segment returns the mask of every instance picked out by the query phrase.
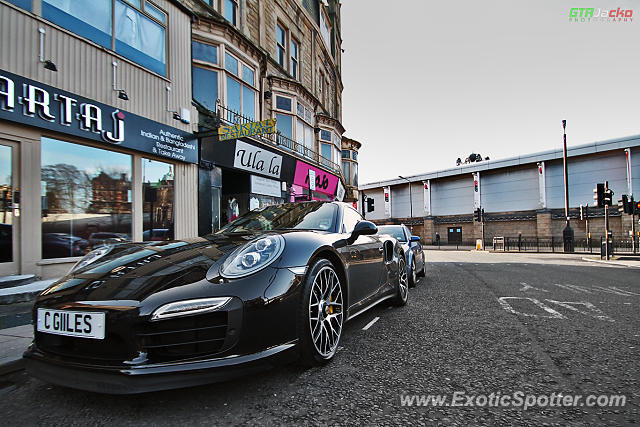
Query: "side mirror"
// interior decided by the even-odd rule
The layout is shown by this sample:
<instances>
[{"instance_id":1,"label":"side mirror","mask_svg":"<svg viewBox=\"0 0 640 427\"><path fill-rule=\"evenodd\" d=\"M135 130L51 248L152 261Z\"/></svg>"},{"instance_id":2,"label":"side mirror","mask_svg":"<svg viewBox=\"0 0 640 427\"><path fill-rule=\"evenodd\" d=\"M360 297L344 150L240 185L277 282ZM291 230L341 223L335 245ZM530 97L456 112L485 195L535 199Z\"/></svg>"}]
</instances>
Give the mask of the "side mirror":
<instances>
[{"instance_id":1,"label":"side mirror","mask_svg":"<svg viewBox=\"0 0 640 427\"><path fill-rule=\"evenodd\" d=\"M413 236L413 234L410 238L410 241L413 242L420 242L420 237L418 236Z\"/></svg>"},{"instance_id":2,"label":"side mirror","mask_svg":"<svg viewBox=\"0 0 640 427\"><path fill-rule=\"evenodd\" d=\"M355 226L353 231L349 239L350 243L353 243L359 236L364 235L375 235L378 231L377 226L373 223L369 221L359 221Z\"/></svg>"}]
</instances>

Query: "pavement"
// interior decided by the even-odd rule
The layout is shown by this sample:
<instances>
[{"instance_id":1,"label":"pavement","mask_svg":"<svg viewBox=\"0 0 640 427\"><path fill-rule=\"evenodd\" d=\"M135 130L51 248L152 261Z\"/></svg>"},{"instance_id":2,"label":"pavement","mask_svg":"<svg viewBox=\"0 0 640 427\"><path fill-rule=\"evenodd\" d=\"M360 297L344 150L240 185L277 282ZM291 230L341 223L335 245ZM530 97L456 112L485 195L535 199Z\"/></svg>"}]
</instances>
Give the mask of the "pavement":
<instances>
[{"instance_id":1,"label":"pavement","mask_svg":"<svg viewBox=\"0 0 640 427\"><path fill-rule=\"evenodd\" d=\"M22 355L33 339L33 327L31 324L4 329L0 329L0 376L23 368L24 364L22 359Z\"/></svg>"},{"instance_id":2,"label":"pavement","mask_svg":"<svg viewBox=\"0 0 640 427\"><path fill-rule=\"evenodd\" d=\"M209 424L213 418L216 424L298 424L325 425L329 424L496 425L627 425L640 422L640 276L637 269L623 265L587 262L579 255L516 253L492 253L476 251L427 251L427 274L410 293L408 305L399 309L383 303L346 324L338 352L330 364L310 369L288 365L225 383L132 396L99 395L45 384L20 371L0 377L0 413L15 424L97 424L144 425ZM537 406L530 408L483 405L453 407L452 398L456 392L467 396L508 395L518 392L540 397L554 393L566 396L625 396L625 407ZM449 399L445 405L409 406L404 398L423 395L444 395ZM26 328L6 335L8 342L26 338Z\"/></svg>"}]
</instances>

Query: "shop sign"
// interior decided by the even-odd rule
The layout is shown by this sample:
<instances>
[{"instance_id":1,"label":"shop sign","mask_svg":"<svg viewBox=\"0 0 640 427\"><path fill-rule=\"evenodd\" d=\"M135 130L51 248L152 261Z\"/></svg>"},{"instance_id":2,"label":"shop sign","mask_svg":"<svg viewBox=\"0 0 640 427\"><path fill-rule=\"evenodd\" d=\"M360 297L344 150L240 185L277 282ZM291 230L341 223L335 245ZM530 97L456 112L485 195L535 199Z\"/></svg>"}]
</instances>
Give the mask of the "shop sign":
<instances>
[{"instance_id":1,"label":"shop sign","mask_svg":"<svg viewBox=\"0 0 640 427\"><path fill-rule=\"evenodd\" d=\"M251 189L251 193L264 195L276 197L281 197L281 191L280 189L281 185L279 181L274 180L254 175L251 175L250 179Z\"/></svg>"},{"instance_id":2,"label":"shop sign","mask_svg":"<svg viewBox=\"0 0 640 427\"><path fill-rule=\"evenodd\" d=\"M234 161L234 167L240 169L258 173L280 179L282 160L282 156L238 140L236 143Z\"/></svg>"},{"instance_id":3,"label":"shop sign","mask_svg":"<svg viewBox=\"0 0 640 427\"><path fill-rule=\"evenodd\" d=\"M305 188L309 188L309 170L313 170L315 173L315 184L316 188L315 191L321 193L332 196L335 194L339 180L338 177L325 171L298 160L296 164L294 179L294 184L298 185Z\"/></svg>"},{"instance_id":4,"label":"shop sign","mask_svg":"<svg viewBox=\"0 0 640 427\"><path fill-rule=\"evenodd\" d=\"M218 130L219 141L234 139L262 134L270 134L276 132L276 118L261 121L235 125L231 126L221 126Z\"/></svg>"},{"instance_id":5,"label":"shop sign","mask_svg":"<svg viewBox=\"0 0 640 427\"><path fill-rule=\"evenodd\" d=\"M127 148L175 160L192 163L198 163L198 141L192 134L92 100L10 73L0 70L0 119L6 120L97 141L109 145Z\"/></svg>"}]
</instances>

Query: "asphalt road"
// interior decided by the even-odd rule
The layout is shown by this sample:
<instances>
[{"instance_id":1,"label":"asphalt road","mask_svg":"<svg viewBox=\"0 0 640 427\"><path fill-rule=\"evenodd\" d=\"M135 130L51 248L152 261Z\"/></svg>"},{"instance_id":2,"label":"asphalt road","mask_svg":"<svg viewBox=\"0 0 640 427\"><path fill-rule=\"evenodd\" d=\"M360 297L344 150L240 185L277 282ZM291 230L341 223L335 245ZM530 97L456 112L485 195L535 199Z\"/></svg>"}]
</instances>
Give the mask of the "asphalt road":
<instances>
[{"instance_id":1,"label":"asphalt road","mask_svg":"<svg viewBox=\"0 0 640 427\"><path fill-rule=\"evenodd\" d=\"M33 424L85 425L90 424L148 425L219 424L381 424L508 425L517 424L540 425L630 424L640 422L640 269L595 265L573 257L546 255L427 251L427 276L411 291L409 304L401 309L381 305L347 324L336 360L326 366L307 370L294 366L286 366L232 382L130 397L97 395L48 385L19 373L0 382L0 417L16 425ZM414 395L446 395L448 405L456 392L461 405L483 402L481 395L510 396L520 391L521 396L578 395L625 395L625 407L534 407L456 406L408 406L401 401Z\"/></svg>"}]
</instances>

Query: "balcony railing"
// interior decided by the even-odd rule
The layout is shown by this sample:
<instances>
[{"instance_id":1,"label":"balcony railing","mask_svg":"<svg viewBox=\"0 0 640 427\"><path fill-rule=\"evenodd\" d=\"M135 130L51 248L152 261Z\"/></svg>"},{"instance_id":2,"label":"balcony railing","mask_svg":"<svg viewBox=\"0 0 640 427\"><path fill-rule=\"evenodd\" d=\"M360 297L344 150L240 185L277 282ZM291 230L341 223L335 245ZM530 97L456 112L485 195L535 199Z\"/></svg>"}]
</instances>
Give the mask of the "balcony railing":
<instances>
[{"instance_id":1,"label":"balcony railing","mask_svg":"<svg viewBox=\"0 0 640 427\"><path fill-rule=\"evenodd\" d=\"M266 143L278 146L297 155L297 156L309 161L322 168L327 169L341 178L343 182L345 181L340 165L324 157L316 151L285 136L278 132L273 134L266 134L251 136L254 138ZM245 124L255 121L255 119L249 118L238 113L222 105L218 99L217 106L217 114L221 122L227 125Z\"/></svg>"}]
</instances>

